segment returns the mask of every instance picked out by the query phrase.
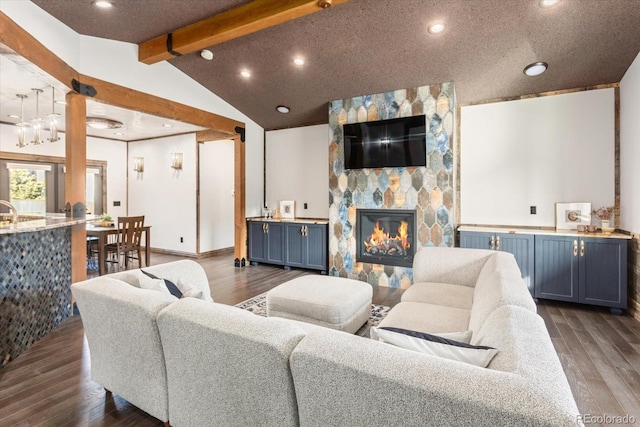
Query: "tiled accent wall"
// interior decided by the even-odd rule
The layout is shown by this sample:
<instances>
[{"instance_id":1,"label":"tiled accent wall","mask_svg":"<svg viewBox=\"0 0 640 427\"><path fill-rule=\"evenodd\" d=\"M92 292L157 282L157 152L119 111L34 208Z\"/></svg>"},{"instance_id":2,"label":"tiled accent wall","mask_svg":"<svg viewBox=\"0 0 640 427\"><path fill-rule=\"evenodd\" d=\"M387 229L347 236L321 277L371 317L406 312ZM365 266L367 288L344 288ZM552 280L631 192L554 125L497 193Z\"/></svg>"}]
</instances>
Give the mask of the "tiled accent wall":
<instances>
[{"instance_id":1,"label":"tiled accent wall","mask_svg":"<svg viewBox=\"0 0 640 427\"><path fill-rule=\"evenodd\" d=\"M630 314L640 321L640 234L634 234L628 245L628 306Z\"/></svg>"},{"instance_id":2,"label":"tiled accent wall","mask_svg":"<svg viewBox=\"0 0 640 427\"><path fill-rule=\"evenodd\" d=\"M0 367L5 365L54 328L70 315L71 297L70 289L71 279L71 240L70 227L61 227L35 232L8 234L0 234L0 329L2 333L0 339Z\"/></svg>"},{"instance_id":3,"label":"tiled accent wall","mask_svg":"<svg viewBox=\"0 0 640 427\"><path fill-rule=\"evenodd\" d=\"M355 262L356 247L355 232L356 208L385 209L415 209L417 213L418 242L423 246L453 246L455 237L454 222L454 165L453 140L455 121L455 98L453 82L405 89L333 101L329 106L329 275L351 278L382 286L408 288L412 281L412 268L407 268ZM425 115L427 126L427 167L421 167L345 170L342 125L346 123L353 123L410 116Z\"/></svg>"}]
</instances>

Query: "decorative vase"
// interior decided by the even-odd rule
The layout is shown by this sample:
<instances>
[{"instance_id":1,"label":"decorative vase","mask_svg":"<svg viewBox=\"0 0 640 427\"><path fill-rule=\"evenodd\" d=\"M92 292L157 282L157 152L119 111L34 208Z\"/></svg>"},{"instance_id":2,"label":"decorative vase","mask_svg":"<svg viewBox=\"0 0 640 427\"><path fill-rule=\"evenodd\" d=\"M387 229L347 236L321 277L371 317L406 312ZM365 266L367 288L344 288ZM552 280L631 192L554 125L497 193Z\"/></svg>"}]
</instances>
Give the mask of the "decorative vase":
<instances>
[{"instance_id":1,"label":"decorative vase","mask_svg":"<svg viewBox=\"0 0 640 427\"><path fill-rule=\"evenodd\" d=\"M111 221L107 220L102 220L101 223L100 223L102 227L107 227L111 226Z\"/></svg>"}]
</instances>

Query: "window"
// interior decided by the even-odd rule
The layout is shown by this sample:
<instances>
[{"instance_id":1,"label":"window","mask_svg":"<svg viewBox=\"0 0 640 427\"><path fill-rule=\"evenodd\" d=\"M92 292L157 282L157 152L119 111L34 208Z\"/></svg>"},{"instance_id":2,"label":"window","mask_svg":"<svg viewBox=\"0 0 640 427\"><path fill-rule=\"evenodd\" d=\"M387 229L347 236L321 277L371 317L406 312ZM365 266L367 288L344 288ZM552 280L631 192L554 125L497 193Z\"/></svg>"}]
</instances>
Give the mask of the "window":
<instances>
[{"instance_id":1,"label":"window","mask_svg":"<svg viewBox=\"0 0 640 427\"><path fill-rule=\"evenodd\" d=\"M47 212L47 185L46 174L52 170L51 165L17 163L7 163L6 168L8 170L9 184L9 202L14 205L20 214L37 214L41 215Z\"/></svg>"},{"instance_id":2,"label":"window","mask_svg":"<svg viewBox=\"0 0 640 427\"><path fill-rule=\"evenodd\" d=\"M65 166L60 163L10 161L0 159L0 199L7 200L14 205L20 214L29 214L42 215L46 213L65 212ZM104 196L103 191L103 166L87 167L86 180L86 204L87 213L99 215L103 213Z\"/></svg>"}]
</instances>

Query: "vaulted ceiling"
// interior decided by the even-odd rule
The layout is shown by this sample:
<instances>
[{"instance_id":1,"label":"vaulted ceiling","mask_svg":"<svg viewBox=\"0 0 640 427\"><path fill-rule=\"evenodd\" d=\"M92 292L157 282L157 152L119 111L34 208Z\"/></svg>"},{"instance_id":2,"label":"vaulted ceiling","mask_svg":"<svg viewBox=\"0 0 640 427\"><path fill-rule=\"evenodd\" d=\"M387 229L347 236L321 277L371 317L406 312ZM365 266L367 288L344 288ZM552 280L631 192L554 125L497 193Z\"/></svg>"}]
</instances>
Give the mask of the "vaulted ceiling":
<instances>
[{"instance_id":1,"label":"vaulted ceiling","mask_svg":"<svg viewBox=\"0 0 640 427\"><path fill-rule=\"evenodd\" d=\"M244 113L267 130L328 122L328 102L338 99L454 80L458 102L462 103L618 82L640 51L640 0L562 0L552 8L541 8L538 0L351 0L311 14L212 46L213 60L205 61L198 51L169 59L170 63ZM114 0L115 7L105 10L96 8L91 0L32 0L40 7L81 34L138 44L251 2L246 0ZM539 77L526 77L522 68L536 60L549 63L549 70ZM437 20L447 26L442 34L432 35L427 30L427 26ZM290 114L279 114L275 108L281 104L291 107ZM307 62L301 67L292 64L297 55ZM251 78L243 78L239 72L244 69L250 71Z\"/></svg>"}]
</instances>

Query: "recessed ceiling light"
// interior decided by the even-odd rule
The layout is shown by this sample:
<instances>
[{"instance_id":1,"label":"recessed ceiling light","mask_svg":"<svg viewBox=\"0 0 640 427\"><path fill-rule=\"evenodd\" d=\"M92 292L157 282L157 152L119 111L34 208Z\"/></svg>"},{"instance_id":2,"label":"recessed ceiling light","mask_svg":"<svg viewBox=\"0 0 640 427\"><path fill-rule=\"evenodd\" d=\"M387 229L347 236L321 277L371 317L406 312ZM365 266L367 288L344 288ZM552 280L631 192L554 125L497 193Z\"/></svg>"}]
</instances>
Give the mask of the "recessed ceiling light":
<instances>
[{"instance_id":1,"label":"recessed ceiling light","mask_svg":"<svg viewBox=\"0 0 640 427\"><path fill-rule=\"evenodd\" d=\"M106 0L96 0L95 2L94 0L94 5L100 8L106 9L111 8L114 6L114 3L110 1Z\"/></svg>"},{"instance_id":2,"label":"recessed ceiling light","mask_svg":"<svg viewBox=\"0 0 640 427\"><path fill-rule=\"evenodd\" d=\"M523 71L524 74L531 77L540 75L546 71L548 67L548 64L544 62L539 61L534 63L533 63L526 66Z\"/></svg>"},{"instance_id":3,"label":"recessed ceiling light","mask_svg":"<svg viewBox=\"0 0 640 427\"><path fill-rule=\"evenodd\" d=\"M283 114L286 114L290 112L290 108L284 105L278 105L276 108L277 111Z\"/></svg>"},{"instance_id":4,"label":"recessed ceiling light","mask_svg":"<svg viewBox=\"0 0 640 427\"><path fill-rule=\"evenodd\" d=\"M21 116L13 114L8 114L8 117L16 119L20 119L21 117Z\"/></svg>"},{"instance_id":5,"label":"recessed ceiling light","mask_svg":"<svg viewBox=\"0 0 640 427\"><path fill-rule=\"evenodd\" d=\"M428 28L429 33L434 34L438 34L445 30L445 25L441 23L437 23L430 25Z\"/></svg>"},{"instance_id":6,"label":"recessed ceiling light","mask_svg":"<svg viewBox=\"0 0 640 427\"><path fill-rule=\"evenodd\" d=\"M56 104L65 105L67 104L66 101L60 100L56 100L54 101Z\"/></svg>"},{"instance_id":7,"label":"recessed ceiling light","mask_svg":"<svg viewBox=\"0 0 640 427\"><path fill-rule=\"evenodd\" d=\"M246 78L250 78L251 77L251 73L250 72L246 70L242 70L240 73L242 77Z\"/></svg>"},{"instance_id":8,"label":"recessed ceiling light","mask_svg":"<svg viewBox=\"0 0 640 427\"><path fill-rule=\"evenodd\" d=\"M165 128L172 128L173 126L174 125L167 123L165 123L161 125Z\"/></svg>"},{"instance_id":9,"label":"recessed ceiling light","mask_svg":"<svg viewBox=\"0 0 640 427\"><path fill-rule=\"evenodd\" d=\"M212 60L214 56L212 52L211 51L207 49L203 49L202 51L201 49L200 55L203 59L208 60Z\"/></svg>"},{"instance_id":10,"label":"recessed ceiling light","mask_svg":"<svg viewBox=\"0 0 640 427\"><path fill-rule=\"evenodd\" d=\"M304 59L300 57L297 57L293 59L293 63L298 66L301 66L305 64L305 60Z\"/></svg>"},{"instance_id":11,"label":"recessed ceiling light","mask_svg":"<svg viewBox=\"0 0 640 427\"><path fill-rule=\"evenodd\" d=\"M126 134L122 132L115 132L115 135L118 136L123 136Z\"/></svg>"},{"instance_id":12,"label":"recessed ceiling light","mask_svg":"<svg viewBox=\"0 0 640 427\"><path fill-rule=\"evenodd\" d=\"M559 0L540 0L539 5L540 7L545 8L549 8L559 3L561 1Z\"/></svg>"}]
</instances>

